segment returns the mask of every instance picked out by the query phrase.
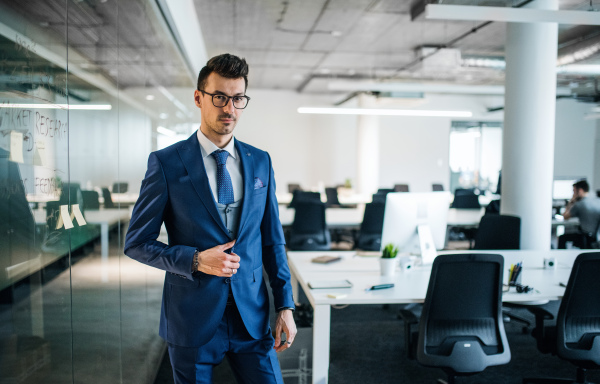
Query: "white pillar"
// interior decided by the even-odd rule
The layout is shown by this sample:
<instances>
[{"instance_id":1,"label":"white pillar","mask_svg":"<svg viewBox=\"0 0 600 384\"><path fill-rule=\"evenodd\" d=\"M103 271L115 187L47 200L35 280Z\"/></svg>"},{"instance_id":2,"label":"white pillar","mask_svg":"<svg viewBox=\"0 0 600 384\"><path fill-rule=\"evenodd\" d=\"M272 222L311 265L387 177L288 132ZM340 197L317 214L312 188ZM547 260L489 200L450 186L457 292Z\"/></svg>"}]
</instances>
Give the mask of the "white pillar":
<instances>
[{"instance_id":1,"label":"white pillar","mask_svg":"<svg viewBox=\"0 0 600 384\"><path fill-rule=\"evenodd\" d=\"M501 213L521 216L521 249L549 250L551 241L551 214L554 155L556 90L556 71L558 27L556 23L508 23L505 54L506 58L506 71L505 112L503 136L502 194ZM558 10L558 0L537 0L527 5L528 8Z\"/></svg>"},{"instance_id":2,"label":"white pillar","mask_svg":"<svg viewBox=\"0 0 600 384\"><path fill-rule=\"evenodd\" d=\"M357 175L356 188L358 193L363 194L371 194L375 193L379 186L379 116L371 116L359 115L357 119ZM374 97L361 94L359 97L359 108L373 108L374 102Z\"/></svg>"}]
</instances>

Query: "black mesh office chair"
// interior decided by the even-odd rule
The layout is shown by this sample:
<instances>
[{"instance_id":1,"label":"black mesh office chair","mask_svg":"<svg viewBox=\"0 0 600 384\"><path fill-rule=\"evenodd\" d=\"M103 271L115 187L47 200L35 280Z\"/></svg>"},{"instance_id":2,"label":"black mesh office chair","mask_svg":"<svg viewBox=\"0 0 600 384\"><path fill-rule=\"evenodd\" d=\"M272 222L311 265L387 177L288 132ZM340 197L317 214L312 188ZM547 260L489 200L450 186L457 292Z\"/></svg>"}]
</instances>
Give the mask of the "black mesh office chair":
<instances>
[{"instance_id":1,"label":"black mesh office chair","mask_svg":"<svg viewBox=\"0 0 600 384\"><path fill-rule=\"evenodd\" d=\"M99 200L99 196L98 192L94 191L82 190L81 192L84 206L86 210L99 210L100 206Z\"/></svg>"},{"instance_id":2,"label":"black mesh office chair","mask_svg":"<svg viewBox=\"0 0 600 384\"><path fill-rule=\"evenodd\" d=\"M447 383L455 383L457 376L479 373L489 366L506 364L510 361L511 355L502 319L501 302L504 259L501 255L491 254L454 254L439 256L434 260L426 297L421 314L416 352L416 360L424 366L440 368L446 372L448 377Z\"/></svg>"},{"instance_id":3,"label":"black mesh office chair","mask_svg":"<svg viewBox=\"0 0 600 384\"><path fill-rule=\"evenodd\" d=\"M396 184L394 187L394 192L409 192L409 185L407 184Z\"/></svg>"},{"instance_id":4,"label":"black mesh office chair","mask_svg":"<svg viewBox=\"0 0 600 384\"><path fill-rule=\"evenodd\" d=\"M455 193L453 201L451 205L452 208L469 209L477 209L481 208L478 197L474 192L469 193L465 192L462 192L458 194Z\"/></svg>"},{"instance_id":5,"label":"black mesh office chair","mask_svg":"<svg viewBox=\"0 0 600 384\"><path fill-rule=\"evenodd\" d=\"M113 182L112 193L126 193L128 190L128 183L126 182L115 182L114 184Z\"/></svg>"},{"instance_id":6,"label":"black mesh office chair","mask_svg":"<svg viewBox=\"0 0 600 384\"><path fill-rule=\"evenodd\" d=\"M102 190L102 192L104 200L104 208L110 209L117 208L117 206L113 203L111 194L108 188L103 187Z\"/></svg>"},{"instance_id":7,"label":"black mesh office chair","mask_svg":"<svg viewBox=\"0 0 600 384\"><path fill-rule=\"evenodd\" d=\"M325 209L325 205L320 202L298 202L295 208L295 216L289 234L288 249L293 250L305 251L314 250L329 250L331 246L331 237L326 224Z\"/></svg>"},{"instance_id":8,"label":"black mesh office chair","mask_svg":"<svg viewBox=\"0 0 600 384\"><path fill-rule=\"evenodd\" d=\"M288 186L288 192L290 193L294 193L294 191L298 190L302 191L302 189L300 185L296 183L289 183Z\"/></svg>"},{"instance_id":9,"label":"black mesh office chair","mask_svg":"<svg viewBox=\"0 0 600 384\"><path fill-rule=\"evenodd\" d=\"M326 187L325 190L327 200L326 204L328 208L355 208L358 206L355 204L344 204L340 203L338 196L338 192L336 187Z\"/></svg>"},{"instance_id":10,"label":"black mesh office chair","mask_svg":"<svg viewBox=\"0 0 600 384\"><path fill-rule=\"evenodd\" d=\"M538 349L543 353L551 353L557 355L562 359L570 362L577 367L576 379L523 378L523 384L542 384L587 383L586 374L588 369L600 369L600 304L600 278L600 252L579 254L574 263L566 289L559 308L556 324L551 326L545 326L543 315L547 318L552 316L540 311L536 312L536 328L532 334L537 340Z\"/></svg>"},{"instance_id":11,"label":"black mesh office chair","mask_svg":"<svg viewBox=\"0 0 600 384\"><path fill-rule=\"evenodd\" d=\"M442 184L439 184L435 183L433 184L432 185L432 191L444 191L444 188Z\"/></svg>"},{"instance_id":12,"label":"black mesh office chair","mask_svg":"<svg viewBox=\"0 0 600 384\"><path fill-rule=\"evenodd\" d=\"M362 223L361 224L355 244L355 248L363 250L374 251L379 251L381 248L381 240L384 218L385 204L373 202L373 203L366 204Z\"/></svg>"},{"instance_id":13,"label":"black mesh office chair","mask_svg":"<svg viewBox=\"0 0 600 384\"><path fill-rule=\"evenodd\" d=\"M295 190L293 193L292 199L289 205L290 208L296 208L296 205L302 202L306 202L321 203L321 197L320 193L316 192L311 192L299 190Z\"/></svg>"},{"instance_id":14,"label":"black mesh office chair","mask_svg":"<svg viewBox=\"0 0 600 384\"><path fill-rule=\"evenodd\" d=\"M521 220L519 217L508 215L484 215L481 219L475 236L473 249L480 250L489 250L510 249L515 250L520 249L520 236Z\"/></svg>"}]
</instances>

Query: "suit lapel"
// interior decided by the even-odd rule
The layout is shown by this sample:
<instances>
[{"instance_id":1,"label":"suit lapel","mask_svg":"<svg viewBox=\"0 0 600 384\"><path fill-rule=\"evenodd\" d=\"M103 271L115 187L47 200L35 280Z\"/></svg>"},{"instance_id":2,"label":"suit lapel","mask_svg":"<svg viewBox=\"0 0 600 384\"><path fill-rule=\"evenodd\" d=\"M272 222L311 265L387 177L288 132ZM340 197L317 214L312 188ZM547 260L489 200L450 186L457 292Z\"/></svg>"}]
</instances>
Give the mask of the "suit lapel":
<instances>
[{"instance_id":1,"label":"suit lapel","mask_svg":"<svg viewBox=\"0 0 600 384\"><path fill-rule=\"evenodd\" d=\"M238 239L241 234L248 217L252 202L253 202L252 196L254 192L254 163L252 153L246 145L238 140L235 140L235 145L240 158L243 170L244 194L244 201L243 201L239 227L238 232Z\"/></svg>"},{"instance_id":2,"label":"suit lapel","mask_svg":"<svg viewBox=\"0 0 600 384\"><path fill-rule=\"evenodd\" d=\"M178 150L180 157L189 176L193 186L201 201L204 205L215 221L224 233L229 237L229 233L222 220L219 214L208 179L201 152L199 143L195 131L183 144Z\"/></svg>"}]
</instances>

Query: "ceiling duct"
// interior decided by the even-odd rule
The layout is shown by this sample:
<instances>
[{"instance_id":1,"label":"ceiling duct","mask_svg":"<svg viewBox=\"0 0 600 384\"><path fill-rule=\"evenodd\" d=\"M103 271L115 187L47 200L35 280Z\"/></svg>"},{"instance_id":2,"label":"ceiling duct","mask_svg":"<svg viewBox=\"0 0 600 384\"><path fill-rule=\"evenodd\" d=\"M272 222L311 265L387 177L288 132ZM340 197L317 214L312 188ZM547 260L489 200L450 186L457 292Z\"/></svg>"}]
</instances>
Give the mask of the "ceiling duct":
<instances>
[{"instance_id":1,"label":"ceiling duct","mask_svg":"<svg viewBox=\"0 0 600 384\"><path fill-rule=\"evenodd\" d=\"M417 49L417 55L421 60L414 66L415 70L429 72L454 70L462 66L461 53L459 49L451 48L445 48L424 46Z\"/></svg>"}]
</instances>

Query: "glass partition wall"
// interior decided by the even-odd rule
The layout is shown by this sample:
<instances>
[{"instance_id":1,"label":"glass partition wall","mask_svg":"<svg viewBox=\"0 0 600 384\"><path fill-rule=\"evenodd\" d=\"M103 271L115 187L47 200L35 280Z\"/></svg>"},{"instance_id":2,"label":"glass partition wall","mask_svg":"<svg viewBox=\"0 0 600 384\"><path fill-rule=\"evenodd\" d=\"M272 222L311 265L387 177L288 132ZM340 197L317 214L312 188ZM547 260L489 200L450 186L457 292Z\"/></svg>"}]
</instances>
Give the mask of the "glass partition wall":
<instances>
[{"instance_id":1,"label":"glass partition wall","mask_svg":"<svg viewBox=\"0 0 600 384\"><path fill-rule=\"evenodd\" d=\"M0 382L15 383L146 383L152 381L165 347L157 335L163 274L131 260L123 255L124 236L144 173L149 152L156 148L156 127L189 124L187 115L163 112L156 106L169 87L193 88L193 80L161 28L154 3L145 1L0 1Z\"/></svg>"}]
</instances>

